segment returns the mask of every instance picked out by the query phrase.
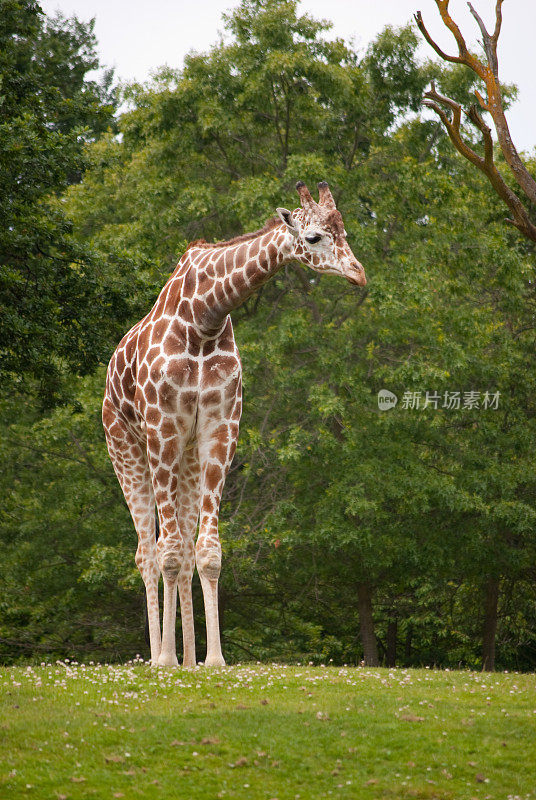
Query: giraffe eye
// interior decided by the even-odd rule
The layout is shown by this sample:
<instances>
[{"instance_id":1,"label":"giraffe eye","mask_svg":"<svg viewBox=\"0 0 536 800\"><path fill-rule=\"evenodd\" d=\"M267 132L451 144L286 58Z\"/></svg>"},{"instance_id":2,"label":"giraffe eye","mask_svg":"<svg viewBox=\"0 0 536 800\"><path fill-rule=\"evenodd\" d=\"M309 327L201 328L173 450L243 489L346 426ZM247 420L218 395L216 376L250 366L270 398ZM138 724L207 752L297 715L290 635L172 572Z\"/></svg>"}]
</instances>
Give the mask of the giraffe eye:
<instances>
[{"instance_id":1,"label":"giraffe eye","mask_svg":"<svg viewBox=\"0 0 536 800\"><path fill-rule=\"evenodd\" d=\"M321 240L322 236L321 234L311 234L305 236L305 240L309 243L312 244L319 242Z\"/></svg>"}]
</instances>

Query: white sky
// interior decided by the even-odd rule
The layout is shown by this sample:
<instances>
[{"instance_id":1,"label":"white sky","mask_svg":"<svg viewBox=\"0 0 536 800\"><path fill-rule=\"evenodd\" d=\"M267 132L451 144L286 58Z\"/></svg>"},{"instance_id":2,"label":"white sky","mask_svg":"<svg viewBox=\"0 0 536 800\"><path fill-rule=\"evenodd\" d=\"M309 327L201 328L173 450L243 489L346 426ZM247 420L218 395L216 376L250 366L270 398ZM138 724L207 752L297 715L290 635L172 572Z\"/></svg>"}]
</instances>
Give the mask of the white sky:
<instances>
[{"instance_id":1,"label":"white sky","mask_svg":"<svg viewBox=\"0 0 536 800\"><path fill-rule=\"evenodd\" d=\"M219 32L223 30L221 14L239 5L238 0L41 0L40 5L48 15L59 9L69 16L75 14L84 21L96 16L96 32L102 64L116 67L116 76L125 81L133 80L144 81L152 71L165 64L175 68L182 66L184 55L191 50L204 51L217 41ZM536 0L507 0L503 6L503 26L499 43L500 80L518 84L519 100L509 113L509 122L514 141L519 149L532 149L536 144L536 88L534 78L534 46L536 26ZM452 38L442 25L434 0L300 0L300 10L318 18L326 18L333 22L333 34L349 40L362 50L386 24L399 25L407 23L416 10L421 10L429 31L447 52L456 53ZM450 9L468 41L475 43L479 32L464 0L451 0ZM489 28L493 29L495 0L473 0L473 4ZM420 51L424 55L435 55L426 42Z\"/></svg>"}]
</instances>

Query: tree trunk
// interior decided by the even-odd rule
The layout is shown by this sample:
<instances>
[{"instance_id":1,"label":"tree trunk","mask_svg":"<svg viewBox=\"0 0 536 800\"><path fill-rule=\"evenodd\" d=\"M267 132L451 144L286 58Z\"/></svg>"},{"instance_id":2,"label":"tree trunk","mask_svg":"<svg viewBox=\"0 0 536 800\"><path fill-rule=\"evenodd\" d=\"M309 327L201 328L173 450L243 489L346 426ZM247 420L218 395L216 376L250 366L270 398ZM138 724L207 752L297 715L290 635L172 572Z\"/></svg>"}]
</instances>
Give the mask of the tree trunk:
<instances>
[{"instance_id":1,"label":"tree trunk","mask_svg":"<svg viewBox=\"0 0 536 800\"><path fill-rule=\"evenodd\" d=\"M408 625L406 634L404 656L405 666L408 666L411 658L412 652L412 644L413 630L411 625Z\"/></svg>"},{"instance_id":2,"label":"tree trunk","mask_svg":"<svg viewBox=\"0 0 536 800\"><path fill-rule=\"evenodd\" d=\"M364 662L366 666L379 666L378 653L372 611L372 593L370 587L364 583L359 583L357 587L359 616L361 636L364 653Z\"/></svg>"},{"instance_id":3,"label":"tree trunk","mask_svg":"<svg viewBox=\"0 0 536 800\"><path fill-rule=\"evenodd\" d=\"M482 651L482 668L486 671L494 671L495 667L495 640L497 624L497 615L499 591L499 579L495 577L490 577L486 583L485 589L484 612L483 640Z\"/></svg>"},{"instance_id":4,"label":"tree trunk","mask_svg":"<svg viewBox=\"0 0 536 800\"><path fill-rule=\"evenodd\" d=\"M396 619L389 619L387 630L386 653L386 667L395 667L396 663L397 633L398 624Z\"/></svg>"}]
</instances>

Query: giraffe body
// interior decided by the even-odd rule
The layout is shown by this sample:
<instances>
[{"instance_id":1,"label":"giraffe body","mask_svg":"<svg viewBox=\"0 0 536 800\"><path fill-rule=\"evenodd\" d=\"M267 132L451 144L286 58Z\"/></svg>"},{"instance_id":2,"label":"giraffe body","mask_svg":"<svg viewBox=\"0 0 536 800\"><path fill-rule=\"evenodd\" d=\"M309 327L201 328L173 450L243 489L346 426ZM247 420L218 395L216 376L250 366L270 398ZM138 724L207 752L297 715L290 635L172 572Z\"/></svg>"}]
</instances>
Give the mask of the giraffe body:
<instances>
[{"instance_id":1,"label":"giraffe body","mask_svg":"<svg viewBox=\"0 0 536 800\"><path fill-rule=\"evenodd\" d=\"M120 342L109 364L103 408L103 420L109 453L138 534L136 561L146 588L152 664L176 665L175 628L177 588L180 599L184 666L196 664L191 582L196 565L203 590L207 630L207 665L224 665L219 632L217 587L221 566L221 547L218 534L218 514L224 483L236 449L242 402L241 364L229 313L294 257L317 271L342 274L353 283L365 285L364 271L346 243L343 224L326 184L320 184L320 206L314 202L304 184L298 185L303 208L292 212L278 208L278 216L258 232L214 245L195 243L188 248L148 315L135 325ZM158 593L160 573L164 583L164 606L161 638ZM160 536L156 543L154 512L155 503L159 514Z\"/></svg>"}]
</instances>

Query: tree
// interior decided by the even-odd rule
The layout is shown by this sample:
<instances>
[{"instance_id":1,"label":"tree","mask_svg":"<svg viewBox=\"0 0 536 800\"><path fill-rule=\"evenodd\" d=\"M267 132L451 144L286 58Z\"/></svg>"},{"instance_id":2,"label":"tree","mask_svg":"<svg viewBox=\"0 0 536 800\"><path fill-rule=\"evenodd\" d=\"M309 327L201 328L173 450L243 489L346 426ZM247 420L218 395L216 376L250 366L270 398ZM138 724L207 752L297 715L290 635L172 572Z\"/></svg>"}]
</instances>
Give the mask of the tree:
<instances>
[{"instance_id":1,"label":"tree","mask_svg":"<svg viewBox=\"0 0 536 800\"><path fill-rule=\"evenodd\" d=\"M505 113L504 91L500 84L497 48L502 22L502 0L496 0L494 30L492 34L488 32L482 19L470 2L468 6L480 29L485 57L485 62L470 52L460 29L448 11L449 0L436 0L436 4L445 25L455 38L459 55L450 55L444 52L433 39L426 28L420 10L415 17L417 24L426 40L444 61L467 67L485 88L485 97L477 87L473 92L479 104L472 104L465 111L458 102L437 92L434 81L425 96L424 105L432 108L442 121L453 144L464 157L486 175L494 190L512 212L513 218L507 220L530 240L536 241L536 226L532 220L532 209L536 201L536 181L521 158L511 137ZM502 154L513 178L525 196L525 202L508 185L496 163L491 130L481 113L487 112L492 118ZM462 110L482 136L483 155L473 143L464 139L462 127Z\"/></svg>"},{"instance_id":2,"label":"tree","mask_svg":"<svg viewBox=\"0 0 536 800\"><path fill-rule=\"evenodd\" d=\"M4 384L27 393L33 381L39 382L42 403L51 403L62 394L62 379L69 370L87 374L102 358L110 318L123 318L128 305L120 295L116 273L113 278L106 269L106 261L73 238L71 224L57 197L68 185L79 181L86 165L85 146L114 125L115 93L111 88L111 73L106 74L101 84L86 79L87 72L98 67L92 23L81 23L75 18L46 20L39 6L31 0L2 0L0 12L0 77L1 81L0 168L2 191L0 202L0 309L1 373Z\"/></svg>"}]
</instances>

